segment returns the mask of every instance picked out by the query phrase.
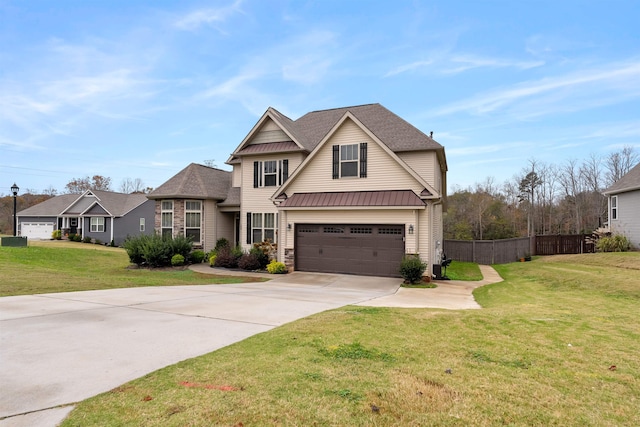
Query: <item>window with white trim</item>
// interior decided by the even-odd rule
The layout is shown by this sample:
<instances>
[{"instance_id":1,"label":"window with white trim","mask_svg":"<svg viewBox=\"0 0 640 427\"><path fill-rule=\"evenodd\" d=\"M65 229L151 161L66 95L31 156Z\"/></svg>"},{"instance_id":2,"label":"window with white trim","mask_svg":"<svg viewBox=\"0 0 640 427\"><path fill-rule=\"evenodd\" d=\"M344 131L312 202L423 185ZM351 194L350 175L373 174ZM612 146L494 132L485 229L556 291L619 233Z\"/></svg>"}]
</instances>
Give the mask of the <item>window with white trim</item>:
<instances>
[{"instance_id":1,"label":"window with white trim","mask_svg":"<svg viewBox=\"0 0 640 427\"><path fill-rule=\"evenodd\" d=\"M347 145L340 145L340 177L358 177L358 154L359 148L358 144L351 144Z\"/></svg>"},{"instance_id":2,"label":"window with white trim","mask_svg":"<svg viewBox=\"0 0 640 427\"><path fill-rule=\"evenodd\" d=\"M202 205L201 201L185 201L185 236L191 237L193 243L201 243L201 221Z\"/></svg>"},{"instance_id":3,"label":"window with white trim","mask_svg":"<svg viewBox=\"0 0 640 427\"><path fill-rule=\"evenodd\" d=\"M618 205L617 200L618 202L618 196L611 196L611 220L617 220L618 218Z\"/></svg>"},{"instance_id":4,"label":"window with white trim","mask_svg":"<svg viewBox=\"0 0 640 427\"><path fill-rule=\"evenodd\" d=\"M277 243L276 225L277 219L277 215L274 213L248 213L248 219L251 223L247 225L250 232L247 238L251 240L246 243L258 243L268 239L273 243Z\"/></svg>"},{"instance_id":5,"label":"window with white trim","mask_svg":"<svg viewBox=\"0 0 640 427\"><path fill-rule=\"evenodd\" d=\"M104 217L91 217L90 220L90 231L93 232L104 232L105 230L104 221Z\"/></svg>"},{"instance_id":6,"label":"window with white trim","mask_svg":"<svg viewBox=\"0 0 640 427\"><path fill-rule=\"evenodd\" d=\"M358 178L367 178L367 150L368 144L365 142L357 144L333 145L332 150L332 179L360 177Z\"/></svg>"},{"instance_id":7,"label":"window with white trim","mask_svg":"<svg viewBox=\"0 0 640 427\"><path fill-rule=\"evenodd\" d=\"M162 236L173 236L173 200L162 200L161 203L161 232Z\"/></svg>"},{"instance_id":8,"label":"window with white trim","mask_svg":"<svg viewBox=\"0 0 640 427\"><path fill-rule=\"evenodd\" d=\"M278 186L284 183L288 178L288 159L282 160L256 161L254 163L254 188Z\"/></svg>"},{"instance_id":9,"label":"window with white trim","mask_svg":"<svg viewBox=\"0 0 640 427\"><path fill-rule=\"evenodd\" d=\"M140 218L140 232L144 232L145 230L145 218Z\"/></svg>"}]
</instances>

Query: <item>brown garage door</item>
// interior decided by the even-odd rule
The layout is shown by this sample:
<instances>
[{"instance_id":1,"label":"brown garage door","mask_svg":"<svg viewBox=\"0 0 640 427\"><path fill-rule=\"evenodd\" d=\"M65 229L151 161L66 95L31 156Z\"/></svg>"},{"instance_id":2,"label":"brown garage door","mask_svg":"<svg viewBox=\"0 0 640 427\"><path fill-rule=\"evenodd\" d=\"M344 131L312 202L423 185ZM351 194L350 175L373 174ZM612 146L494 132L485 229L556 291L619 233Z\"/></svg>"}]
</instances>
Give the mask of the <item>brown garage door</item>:
<instances>
[{"instance_id":1,"label":"brown garage door","mask_svg":"<svg viewBox=\"0 0 640 427\"><path fill-rule=\"evenodd\" d=\"M399 276L398 268L405 251L404 240L404 225L362 225L348 224L344 225L328 224L296 224L295 259L295 270L303 271L382 276Z\"/></svg>"}]
</instances>

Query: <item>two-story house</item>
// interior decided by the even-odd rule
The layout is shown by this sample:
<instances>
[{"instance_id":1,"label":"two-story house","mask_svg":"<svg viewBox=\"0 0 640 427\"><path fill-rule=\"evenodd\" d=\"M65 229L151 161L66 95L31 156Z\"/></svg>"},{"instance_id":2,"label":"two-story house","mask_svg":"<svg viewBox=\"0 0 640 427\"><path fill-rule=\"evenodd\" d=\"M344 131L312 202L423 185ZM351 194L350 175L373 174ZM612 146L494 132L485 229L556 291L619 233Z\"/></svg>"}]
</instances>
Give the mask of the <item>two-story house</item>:
<instances>
[{"instance_id":1,"label":"two-story house","mask_svg":"<svg viewBox=\"0 0 640 427\"><path fill-rule=\"evenodd\" d=\"M444 148L430 137L379 104L365 105L310 112L295 121L270 107L233 152L227 162L233 168L232 173L192 164L187 169L197 170L198 182L191 185L201 188L188 193L177 189L176 181L185 180L186 169L170 180L172 191L166 191L165 183L148 197L156 199L156 227L158 232L186 233L188 203L199 208L200 228L211 232L202 234L200 243L205 250L212 248L218 238L224 237L249 249L253 243L268 239L278 244L278 258L292 270L390 276L397 276L400 262L404 254L417 254L431 266L440 262L443 206L446 194L446 161ZM230 175L229 189L220 187L225 173ZM176 214L182 218L176 228ZM172 217L171 223L162 219Z\"/></svg>"}]
</instances>

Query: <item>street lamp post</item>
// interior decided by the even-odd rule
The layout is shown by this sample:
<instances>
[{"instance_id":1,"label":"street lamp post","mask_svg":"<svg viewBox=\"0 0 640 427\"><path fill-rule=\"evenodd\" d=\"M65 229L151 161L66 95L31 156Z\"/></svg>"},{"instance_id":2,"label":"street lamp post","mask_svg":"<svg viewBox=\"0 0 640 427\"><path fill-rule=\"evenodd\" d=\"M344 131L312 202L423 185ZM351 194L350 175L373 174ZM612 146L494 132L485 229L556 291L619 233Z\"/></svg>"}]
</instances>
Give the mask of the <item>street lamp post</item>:
<instances>
[{"instance_id":1,"label":"street lamp post","mask_svg":"<svg viewBox=\"0 0 640 427\"><path fill-rule=\"evenodd\" d=\"M11 188L11 193L12 191L14 201L13 206L14 216L13 229L13 233L14 237L17 236L17 196L19 189L19 187L14 183L12 187Z\"/></svg>"}]
</instances>

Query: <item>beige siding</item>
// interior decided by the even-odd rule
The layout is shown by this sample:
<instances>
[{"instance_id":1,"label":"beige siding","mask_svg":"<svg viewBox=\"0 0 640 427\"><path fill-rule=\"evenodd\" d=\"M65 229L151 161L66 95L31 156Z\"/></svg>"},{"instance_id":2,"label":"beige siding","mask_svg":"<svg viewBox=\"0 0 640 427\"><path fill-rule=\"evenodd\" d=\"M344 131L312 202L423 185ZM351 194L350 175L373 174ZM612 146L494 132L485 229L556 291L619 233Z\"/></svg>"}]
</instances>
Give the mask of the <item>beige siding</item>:
<instances>
[{"instance_id":1,"label":"beige siding","mask_svg":"<svg viewBox=\"0 0 640 427\"><path fill-rule=\"evenodd\" d=\"M206 252L214 248L216 237L217 219L218 215L216 202L213 200L203 200L203 219L202 223L203 249Z\"/></svg>"},{"instance_id":2,"label":"beige siding","mask_svg":"<svg viewBox=\"0 0 640 427\"><path fill-rule=\"evenodd\" d=\"M210 242L208 242L210 246L210 250L214 248L216 243L218 239L222 238L226 239L233 245L235 241L235 221L234 221L236 213L234 212L222 212L218 211L217 214L216 232L216 236L214 240Z\"/></svg>"},{"instance_id":3,"label":"beige siding","mask_svg":"<svg viewBox=\"0 0 640 427\"><path fill-rule=\"evenodd\" d=\"M413 189L418 195L424 188L397 162L391 158L388 154L351 120L347 120L321 148L310 163L301 172L286 190L289 195L298 192L348 191ZM332 146L338 144L353 144L362 142L368 142L367 169L367 178L352 178L332 179Z\"/></svg>"},{"instance_id":4,"label":"beige siding","mask_svg":"<svg viewBox=\"0 0 640 427\"><path fill-rule=\"evenodd\" d=\"M441 187L440 170L436 153L433 151L416 151L412 152L403 152L398 155L407 165L438 191L441 191L440 185Z\"/></svg>"},{"instance_id":5,"label":"beige siding","mask_svg":"<svg viewBox=\"0 0 640 427\"><path fill-rule=\"evenodd\" d=\"M272 119L268 119L254 135L249 142L249 145L256 144L269 143L276 142L291 141L291 139Z\"/></svg>"},{"instance_id":6,"label":"beige siding","mask_svg":"<svg viewBox=\"0 0 640 427\"><path fill-rule=\"evenodd\" d=\"M246 243L247 229L247 212L258 213L279 213L276 207L270 199L278 191L278 187L271 187L253 188L253 161L281 160L287 159L289 164L289 177L300 164L304 158L303 154L299 153L284 153L260 156L254 156L243 158L243 163L241 179L243 183L240 218L241 225L240 236L241 243L245 249L249 249L250 245Z\"/></svg>"},{"instance_id":7,"label":"beige siding","mask_svg":"<svg viewBox=\"0 0 640 427\"><path fill-rule=\"evenodd\" d=\"M232 176L232 186L235 187L242 187L242 165L240 164L235 164L233 165Z\"/></svg>"}]
</instances>

